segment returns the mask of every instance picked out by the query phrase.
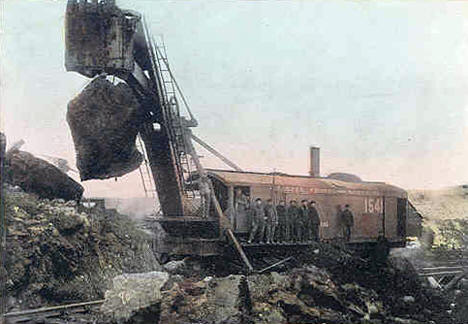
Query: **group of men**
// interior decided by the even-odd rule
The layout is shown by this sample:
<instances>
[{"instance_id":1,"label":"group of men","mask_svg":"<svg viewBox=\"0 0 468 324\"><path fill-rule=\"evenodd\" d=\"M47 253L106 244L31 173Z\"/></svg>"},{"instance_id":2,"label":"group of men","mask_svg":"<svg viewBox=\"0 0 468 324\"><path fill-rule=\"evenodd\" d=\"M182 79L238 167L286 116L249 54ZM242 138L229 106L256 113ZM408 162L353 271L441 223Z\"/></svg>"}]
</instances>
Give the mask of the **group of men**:
<instances>
[{"instance_id":1,"label":"group of men","mask_svg":"<svg viewBox=\"0 0 468 324\"><path fill-rule=\"evenodd\" d=\"M291 200L287 207L284 200L279 201L279 205L274 205L272 199L269 199L264 203L261 198L257 198L249 209L251 224L248 242L251 243L254 241L268 243L293 242L298 242L319 241L320 217L316 207L315 201L302 200L299 207L296 200Z\"/></svg>"}]
</instances>

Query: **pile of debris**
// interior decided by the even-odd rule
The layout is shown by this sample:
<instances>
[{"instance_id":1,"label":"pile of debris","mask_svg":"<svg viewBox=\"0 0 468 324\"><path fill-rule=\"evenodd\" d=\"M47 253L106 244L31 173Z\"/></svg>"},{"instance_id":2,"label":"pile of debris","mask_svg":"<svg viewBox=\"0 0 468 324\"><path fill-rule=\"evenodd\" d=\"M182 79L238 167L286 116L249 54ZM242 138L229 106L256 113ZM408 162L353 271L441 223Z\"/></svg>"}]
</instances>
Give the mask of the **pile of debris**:
<instances>
[{"instance_id":1,"label":"pile of debris","mask_svg":"<svg viewBox=\"0 0 468 324\"><path fill-rule=\"evenodd\" d=\"M223 277L207 276L202 279L194 273L190 276L183 276L179 274L184 261L179 261L177 267L165 267L166 272L158 272L116 277L113 288L106 293L106 300L101 309L104 322L115 323L144 323L149 318L158 323L247 323L251 324L270 323L403 323L411 324L426 323L455 323L450 311L449 301L437 293L422 286L417 275L406 260L391 258L387 263L379 264L359 258L339 249L321 244L297 258L295 266L284 271L250 275L234 274ZM157 293L144 288L150 283L161 289Z\"/></svg>"},{"instance_id":2,"label":"pile of debris","mask_svg":"<svg viewBox=\"0 0 468 324\"><path fill-rule=\"evenodd\" d=\"M33 195L16 190L8 186L6 195L5 206L8 232L6 246L7 295L9 296L9 311L48 305L99 299L103 297L105 290L109 288L113 277L124 272L143 272L156 270L160 268L149 246L147 236L135 227L129 219L112 210L88 210L72 201L40 199Z\"/></svg>"}]
</instances>

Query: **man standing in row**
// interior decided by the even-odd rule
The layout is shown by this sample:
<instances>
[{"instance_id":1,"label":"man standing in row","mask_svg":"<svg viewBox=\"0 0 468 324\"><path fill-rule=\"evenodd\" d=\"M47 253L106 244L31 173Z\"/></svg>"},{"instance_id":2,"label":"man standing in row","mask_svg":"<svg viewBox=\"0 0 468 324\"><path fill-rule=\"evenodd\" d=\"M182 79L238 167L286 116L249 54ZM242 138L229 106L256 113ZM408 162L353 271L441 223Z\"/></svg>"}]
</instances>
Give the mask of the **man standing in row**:
<instances>
[{"instance_id":1,"label":"man standing in row","mask_svg":"<svg viewBox=\"0 0 468 324\"><path fill-rule=\"evenodd\" d=\"M295 225L296 229L296 240L302 242L302 241L306 241L310 238L308 238L309 234L309 213L307 204L307 200L302 200L299 215L299 217L298 217Z\"/></svg>"},{"instance_id":2,"label":"man standing in row","mask_svg":"<svg viewBox=\"0 0 468 324\"><path fill-rule=\"evenodd\" d=\"M273 203L272 199L268 199L265 207L266 223L266 243L273 243L275 239L275 233L278 226L278 216L277 211Z\"/></svg>"},{"instance_id":3,"label":"man standing in row","mask_svg":"<svg viewBox=\"0 0 468 324\"><path fill-rule=\"evenodd\" d=\"M289 235L290 233L289 241L297 241L298 239L297 235L298 231L296 227L297 221L300 216L300 211L295 200L291 200L288 208L287 209L287 220Z\"/></svg>"},{"instance_id":4,"label":"man standing in row","mask_svg":"<svg viewBox=\"0 0 468 324\"><path fill-rule=\"evenodd\" d=\"M354 217L350 209L350 205L346 204L344 209L341 213L341 221L343 225L343 233L344 239L347 243L348 242L350 241L352 229L354 225Z\"/></svg>"},{"instance_id":5,"label":"man standing in row","mask_svg":"<svg viewBox=\"0 0 468 324\"><path fill-rule=\"evenodd\" d=\"M263 241L265 232L265 223L266 219L265 210L261 198L257 198L251 211L251 231L250 231L248 243L252 243L256 236L258 236L260 241Z\"/></svg>"},{"instance_id":6,"label":"man standing in row","mask_svg":"<svg viewBox=\"0 0 468 324\"><path fill-rule=\"evenodd\" d=\"M290 240L290 229L287 216L287 211L286 204L284 200L280 200L278 206L277 204L276 209L278 217L278 227L276 230L276 240L280 242L285 242Z\"/></svg>"},{"instance_id":7,"label":"man standing in row","mask_svg":"<svg viewBox=\"0 0 468 324\"><path fill-rule=\"evenodd\" d=\"M250 202L247 196L243 193L242 189L238 188L237 188L235 193L235 197L234 206L235 215L231 221L236 229L240 226L241 226L246 224L244 222L248 219L248 215L247 215L249 207Z\"/></svg>"},{"instance_id":8,"label":"man standing in row","mask_svg":"<svg viewBox=\"0 0 468 324\"><path fill-rule=\"evenodd\" d=\"M321 241L320 240L320 217L318 212L315 206L316 205L315 201L310 201L308 208L308 222L309 220L308 228L309 232L308 237L309 235L308 239L317 242Z\"/></svg>"}]
</instances>

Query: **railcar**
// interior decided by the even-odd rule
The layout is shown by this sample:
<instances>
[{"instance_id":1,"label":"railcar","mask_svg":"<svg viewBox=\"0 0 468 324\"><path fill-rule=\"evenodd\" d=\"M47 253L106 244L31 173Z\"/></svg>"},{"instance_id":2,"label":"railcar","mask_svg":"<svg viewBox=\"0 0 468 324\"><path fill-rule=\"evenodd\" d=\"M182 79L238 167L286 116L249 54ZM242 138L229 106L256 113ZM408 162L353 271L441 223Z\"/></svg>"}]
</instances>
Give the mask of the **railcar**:
<instances>
[{"instance_id":1,"label":"railcar","mask_svg":"<svg viewBox=\"0 0 468 324\"><path fill-rule=\"evenodd\" d=\"M361 244L370 245L375 244L378 239L383 237L393 247L405 246L406 236L406 223L408 199L406 190L381 182L350 182L327 178L293 175L270 173L243 172L223 170L206 169L213 183L215 192L221 207L225 212L234 208L235 198L235 192L239 189L252 200L260 197L263 201L270 199L277 203L281 200L288 202L293 199L299 203L303 199L315 201L321 219L320 232L321 240L326 241L342 240L342 226L340 220L340 209L349 204L354 217L354 225L349 244ZM231 213L232 217L231 221L235 234L241 238L246 236L249 231L250 222L246 214Z\"/></svg>"}]
</instances>

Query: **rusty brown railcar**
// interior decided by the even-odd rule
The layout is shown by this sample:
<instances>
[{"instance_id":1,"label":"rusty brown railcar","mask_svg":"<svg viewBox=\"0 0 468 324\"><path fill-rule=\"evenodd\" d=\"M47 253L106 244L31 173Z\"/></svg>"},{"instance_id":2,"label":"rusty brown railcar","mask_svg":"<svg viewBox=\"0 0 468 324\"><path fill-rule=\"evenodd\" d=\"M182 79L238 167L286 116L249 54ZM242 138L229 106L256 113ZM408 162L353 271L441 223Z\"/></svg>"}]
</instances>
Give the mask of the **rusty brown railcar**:
<instances>
[{"instance_id":1,"label":"rusty brown railcar","mask_svg":"<svg viewBox=\"0 0 468 324\"><path fill-rule=\"evenodd\" d=\"M217 197L224 212L233 207L235 200L235 191L239 188L252 200L259 198L263 200L271 198L276 204L280 200L289 201L293 199L299 202L304 199L316 201L321 220L320 237L324 241L342 240L342 227L339 216L339 211L348 203L354 215L354 223L350 243L355 244L375 243L379 237L383 237L393 246L404 246L406 235L405 231L408 199L406 190L381 182L349 182L326 178L282 174L247 172L207 169L208 173L213 182ZM245 235L249 230L249 220L241 216L235 215L232 221L235 233L239 236Z\"/></svg>"}]
</instances>

